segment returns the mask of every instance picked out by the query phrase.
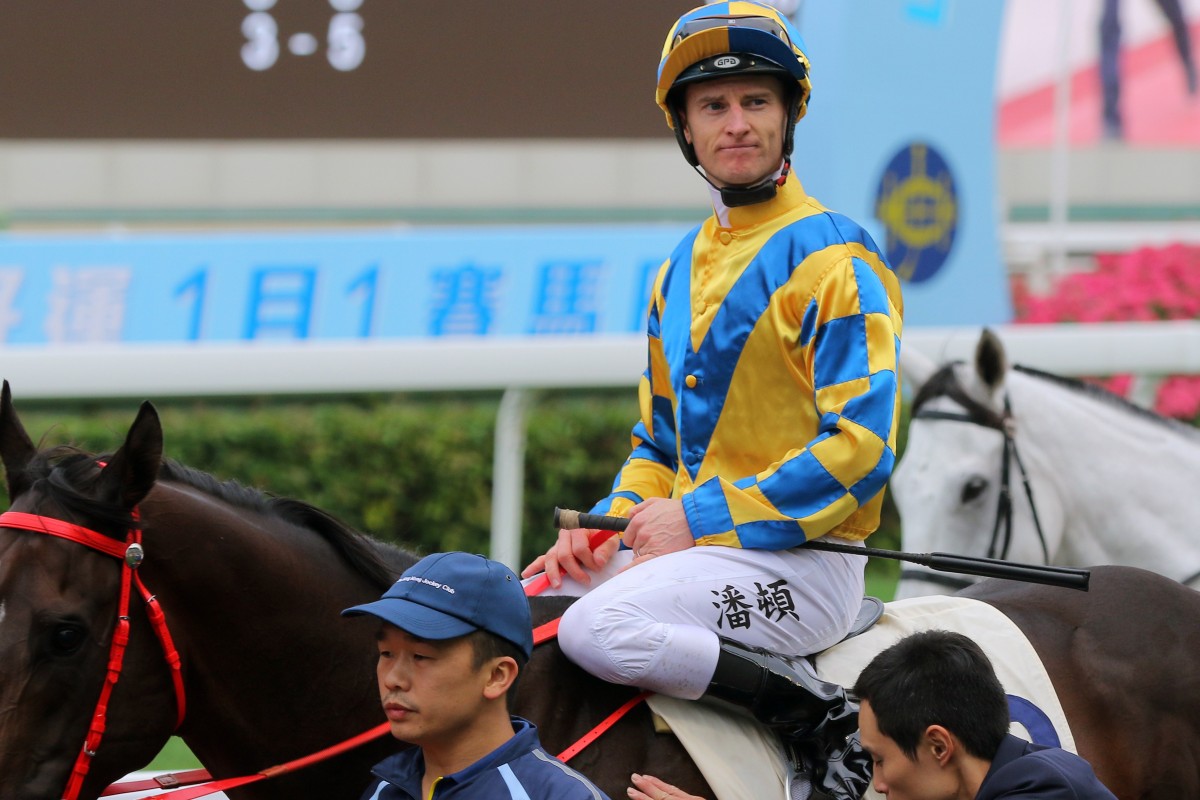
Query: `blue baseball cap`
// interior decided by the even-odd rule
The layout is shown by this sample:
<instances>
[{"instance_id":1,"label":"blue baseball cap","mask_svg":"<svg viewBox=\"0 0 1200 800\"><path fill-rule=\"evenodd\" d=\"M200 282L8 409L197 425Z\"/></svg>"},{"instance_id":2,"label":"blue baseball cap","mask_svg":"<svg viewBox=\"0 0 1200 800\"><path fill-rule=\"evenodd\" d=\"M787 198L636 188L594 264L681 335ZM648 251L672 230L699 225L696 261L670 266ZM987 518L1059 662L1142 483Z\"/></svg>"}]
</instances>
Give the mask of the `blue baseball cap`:
<instances>
[{"instance_id":1,"label":"blue baseball cap","mask_svg":"<svg viewBox=\"0 0 1200 800\"><path fill-rule=\"evenodd\" d=\"M532 651L532 623L529 604L520 580L507 566L479 555L462 552L447 552L426 556L404 572L379 600L343 610L342 616L373 615L416 637L433 641L456 638L481 629L513 643L529 658Z\"/></svg>"}]
</instances>

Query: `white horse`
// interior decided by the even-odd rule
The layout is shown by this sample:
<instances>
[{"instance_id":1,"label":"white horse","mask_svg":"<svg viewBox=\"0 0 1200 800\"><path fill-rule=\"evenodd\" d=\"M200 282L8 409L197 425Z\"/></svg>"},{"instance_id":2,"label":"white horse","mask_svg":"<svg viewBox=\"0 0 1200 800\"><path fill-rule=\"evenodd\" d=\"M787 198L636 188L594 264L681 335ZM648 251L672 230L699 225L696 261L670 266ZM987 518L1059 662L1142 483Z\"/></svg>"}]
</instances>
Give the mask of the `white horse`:
<instances>
[{"instance_id":1,"label":"white horse","mask_svg":"<svg viewBox=\"0 0 1200 800\"><path fill-rule=\"evenodd\" d=\"M940 551L1038 564L1081 567L1103 564L1137 565L1200 589L1200 430L1142 409L1101 388L1018 365L1009 368L1000 340L986 329L978 342L974 363L938 365L910 348L902 348L901 369L914 394L906 448L891 479L891 489L901 517L903 549L910 552ZM896 598L945 593L968 583L921 568L903 570Z\"/></svg>"}]
</instances>

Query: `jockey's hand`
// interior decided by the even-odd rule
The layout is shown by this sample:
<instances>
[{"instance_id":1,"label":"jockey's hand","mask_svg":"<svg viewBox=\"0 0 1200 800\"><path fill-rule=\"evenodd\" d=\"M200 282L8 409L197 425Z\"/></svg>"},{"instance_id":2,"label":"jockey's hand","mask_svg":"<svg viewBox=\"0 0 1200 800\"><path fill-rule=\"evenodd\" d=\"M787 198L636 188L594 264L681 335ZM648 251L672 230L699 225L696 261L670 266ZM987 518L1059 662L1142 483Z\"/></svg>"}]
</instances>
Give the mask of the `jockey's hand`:
<instances>
[{"instance_id":1,"label":"jockey's hand","mask_svg":"<svg viewBox=\"0 0 1200 800\"><path fill-rule=\"evenodd\" d=\"M619 547L619 538L614 536L602 543L593 551L589 546L589 536L597 532L592 529L576 529L572 530L560 530L557 543L536 559L522 571L521 576L527 578L544 571L553 589L561 588L564 573L584 585L588 585L592 582L588 571L597 571L605 566Z\"/></svg>"},{"instance_id":2,"label":"jockey's hand","mask_svg":"<svg viewBox=\"0 0 1200 800\"><path fill-rule=\"evenodd\" d=\"M627 566L632 566L660 555L684 550L696 545L681 500L664 498L650 498L633 507L629 512L630 522L623 537L625 544L634 551L635 559Z\"/></svg>"}]
</instances>

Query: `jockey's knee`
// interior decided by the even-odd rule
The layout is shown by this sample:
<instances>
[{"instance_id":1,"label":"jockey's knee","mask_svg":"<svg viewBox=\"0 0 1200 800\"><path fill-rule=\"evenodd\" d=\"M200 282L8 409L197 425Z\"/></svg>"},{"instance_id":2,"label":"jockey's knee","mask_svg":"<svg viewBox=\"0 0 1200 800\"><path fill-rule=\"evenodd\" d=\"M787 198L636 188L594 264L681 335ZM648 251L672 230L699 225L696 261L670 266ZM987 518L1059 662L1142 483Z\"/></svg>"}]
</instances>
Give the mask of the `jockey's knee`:
<instances>
[{"instance_id":1,"label":"jockey's knee","mask_svg":"<svg viewBox=\"0 0 1200 800\"><path fill-rule=\"evenodd\" d=\"M567 657L592 675L612 683L639 685L666 637L667 626L648 617L639 609L621 602L601 604L588 602L589 597L585 596L568 608L562 619L558 635L560 647Z\"/></svg>"}]
</instances>

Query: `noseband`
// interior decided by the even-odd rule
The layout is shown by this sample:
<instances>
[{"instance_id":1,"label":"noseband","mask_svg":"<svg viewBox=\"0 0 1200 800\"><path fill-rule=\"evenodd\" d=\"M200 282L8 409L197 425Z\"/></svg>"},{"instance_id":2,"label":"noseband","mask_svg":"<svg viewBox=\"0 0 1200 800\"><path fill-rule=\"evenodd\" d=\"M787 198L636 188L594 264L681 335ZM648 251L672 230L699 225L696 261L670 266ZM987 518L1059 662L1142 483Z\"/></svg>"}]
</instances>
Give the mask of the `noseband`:
<instances>
[{"instance_id":1,"label":"noseband","mask_svg":"<svg viewBox=\"0 0 1200 800\"><path fill-rule=\"evenodd\" d=\"M84 527L53 518L28 513L8 511L0 514L0 526L26 530L70 540L122 561L120 598L117 622L113 632L105 680L89 729L63 795L63 800L76 800L105 732L109 700L120 676L125 652L130 636L129 610L132 586L136 586L147 606L147 614L161 646L173 680L177 707L176 730L183 723L186 707L180 656L169 633L164 614L155 597L147 590L136 570L145 558L136 508L133 513L134 524L130 527L123 542Z\"/></svg>"},{"instance_id":2,"label":"noseband","mask_svg":"<svg viewBox=\"0 0 1200 800\"><path fill-rule=\"evenodd\" d=\"M969 423L998 431L1003 437L1003 451L1001 469L1001 482L996 514L987 553L988 558L1007 559L1012 539L1012 520L1011 465L1015 462L1022 482L1046 565L1050 563L1048 546L1037 512L1032 488L1026 469L1020 456L1014 436L1015 423L1008 394L1004 395L1004 408L1002 415L972 398L956 384L952 383L943 387L942 393L964 407L965 412L949 412L920 407L933 396L919 396L914 402L913 419L935 419ZM912 579L941 584L957 589L971 585L971 581L938 573L932 574L904 568L901 572L901 579Z\"/></svg>"}]
</instances>

